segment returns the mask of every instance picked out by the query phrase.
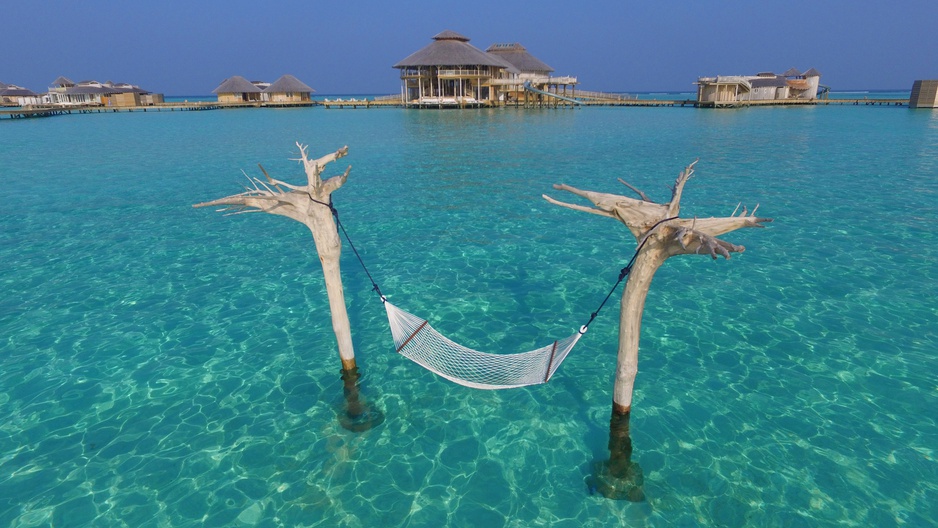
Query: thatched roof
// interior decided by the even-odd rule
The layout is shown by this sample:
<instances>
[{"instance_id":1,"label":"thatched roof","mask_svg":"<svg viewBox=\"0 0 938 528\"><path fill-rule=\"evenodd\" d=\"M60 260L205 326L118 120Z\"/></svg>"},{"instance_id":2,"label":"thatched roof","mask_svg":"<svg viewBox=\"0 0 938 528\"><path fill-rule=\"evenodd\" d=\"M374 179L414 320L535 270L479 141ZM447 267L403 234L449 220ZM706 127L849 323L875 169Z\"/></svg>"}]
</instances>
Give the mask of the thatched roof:
<instances>
[{"instance_id":1,"label":"thatched roof","mask_svg":"<svg viewBox=\"0 0 938 528\"><path fill-rule=\"evenodd\" d=\"M395 64L394 68L429 66L490 66L506 68L509 64L493 55L486 53L471 45L468 38L452 31L446 30L433 37L434 42L421 49Z\"/></svg>"},{"instance_id":2,"label":"thatched roof","mask_svg":"<svg viewBox=\"0 0 938 528\"><path fill-rule=\"evenodd\" d=\"M814 68L811 68L803 74L806 77L819 77L822 75L819 71Z\"/></svg>"},{"instance_id":3,"label":"thatched roof","mask_svg":"<svg viewBox=\"0 0 938 528\"><path fill-rule=\"evenodd\" d=\"M526 73L543 73L552 72L555 70L532 55L519 43L510 43L508 44L494 44L487 48L486 52L495 55L509 63L515 67L521 72Z\"/></svg>"},{"instance_id":4,"label":"thatched roof","mask_svg":"<svg viewBox=\"0 0 938 528\"><path fill-rule=\"evenodd\" d=\"M239 76L232 76L221 83L212 93L216 94L223 93L260 93L262 90L243 77Z\"/></svg>"},{"instance_id":5,"label":"thatched roof","mask_svg":"<svg viewBox=\"0 0 938 528\"><path fill-rule=\"evenodd\" d=\"M282 76L264 90L267 93L311 93L315 91L310 87L291 75L287 74Z\"/></svg>"},{"instance_id":6,"label":"thatched roof","mask_svg":"<svg viewBox=\"0 0 938 528\"><path fill-rule=\"evenodd\" d=\"M3 89L7 87L6 83L0 82L0 89Z\"/></svg>"},{"instance_id":7,"label":"thatched roof","mask_svg":"<svg viewBox=\"0 0 938 528\"><path fill-rule=\"evenodd\" d=\"M790 69L783 73L782 76L785 77L800 77L803 75L800 71L795 68L790 68Z\"/></svg>"}]
</instances>

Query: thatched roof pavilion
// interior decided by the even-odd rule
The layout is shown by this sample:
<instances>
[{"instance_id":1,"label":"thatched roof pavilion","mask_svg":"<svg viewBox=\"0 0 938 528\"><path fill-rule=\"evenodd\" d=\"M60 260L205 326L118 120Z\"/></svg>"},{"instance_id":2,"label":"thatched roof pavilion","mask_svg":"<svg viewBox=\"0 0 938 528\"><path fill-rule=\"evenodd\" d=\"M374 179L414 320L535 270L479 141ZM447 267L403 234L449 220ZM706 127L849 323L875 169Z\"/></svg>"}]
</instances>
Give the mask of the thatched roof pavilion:
<instances>
[{"instance_id":1,"label":"thatched roof pavilion","mask_svg":"<svg viewBox=\"0 0 938 528\"><path fill-rule=\"evenodd\" d=\"M514 66L521 74L548 75L555 70L532 55L519 43L497 44L490 45L486 50L487 53L492 54L500 58Z\"/></svg>"},{"instance_id":2,"label":"thatched roof pavilion","mask_svg":"<svg viewBox=\"0 0 938 528\"><path fill-rule=\"evenodd\" d=\"M546 101L545 97L558 93L559 88L577 84L576 77L550 78L552 68L532 55L520 44L496 44L483 51L469 44L470 39L450 29L433 36L433 42L396 63L393 67L401 70L402 98L405 105L422 107L471 106L506 104L512 99L515 103L522 98L538 103ZM555 104L558 99L572 100L558 95L551 99Z\"/></svg>"},{"instance_id":3,"label":"thatched roof pavilion","mask_svg":"<svg viewBox=\"0 0 938 528\"><path fill-rule=\"evenodd\" d=\"M222 82L212 93L216 94L219 102L239 102L260 101L262 90L243 77L241 76L232 76Z\"/></svg>"},{"instance_id":4,"label":"thatched roof pavilion","mask_svg":"<svg viewBox=\"0 0 938 528\"><path fill-rule=\"evenodd\" d=\"M519 73L511 64L496 56L485 52L469 44L470 39L449 29L433 36L433 42L396 63L393 67L401 70L402 88L402 97L405 104L413 106L478 106L487 100L494 100L497 96L489 81Z\"/></svg>"},{"instance_id":5,"label":"thatched roof pavilion","mask_svg":"<svg viewBox=\"0 0 938 528\"><path fill-rule=\"evenodd\" d=\"M486 66L494 68L505 68L509 66L503 61L469 44L470 39L449 29L432 37L434 42L428 45L395 64L393 67L399 69L444 66Z\"/></svg>"},{"instance_id":6,"label":"thatched roof pavilion","mask_svg":"<svg viewBox=\"0 0 938 528\"><path fill-rule=\"evenodd\" d=\"M311 94L316 91L292 75L287 74L282 76L269 86L262 91L266 94L268 100L274 102L300 102L309 101Z\"/></svg>"}]
</instances>

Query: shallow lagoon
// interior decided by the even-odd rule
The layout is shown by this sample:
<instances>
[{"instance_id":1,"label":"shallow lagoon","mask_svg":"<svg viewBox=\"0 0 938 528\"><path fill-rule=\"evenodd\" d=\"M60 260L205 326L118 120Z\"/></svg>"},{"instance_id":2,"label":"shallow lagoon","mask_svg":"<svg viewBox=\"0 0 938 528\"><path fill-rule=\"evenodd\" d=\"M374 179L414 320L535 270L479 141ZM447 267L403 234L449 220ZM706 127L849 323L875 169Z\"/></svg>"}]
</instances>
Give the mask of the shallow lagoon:
<instances>
[{"instance_id":1,"label":"shallow lagoon","mask_svg":"<svg viewBox=\"0 0 938 528\"><path fill-rule=\"evenodd\" d=\"M936 397L938 393L938 236L938 112L891 107L810 107L714 111L683 108L439 111L301 109L77 115L0 123L0 289L0 524L16 526L376 526L743 526L929 526L938 520ZM740 201L777 220L767 229L736 231L725 238L748 249L727 262L692 256L672 259L657 274L646 308L632 428L635 460L644 468L646 502L635 504L591 496L584 482L593 461L605 458L618 318L617 302L606 308L549 385L509 391L475 391L446 382L394 354L383 308L350 250L343 253L345 288L365 393L388 417L378 429L355 435L337 426L342 380L323 285L309 232L298 224L266 215L221 216L190 204L235 193L260 162L277 179L303 181L294 141L304 142L316 157L348 144L350 151L327 175L353 165L349 183L334 195L341 219L386 296L463 345L494 352L526 351L569 333L587 320L636 246L625 228L611 220L551 206L540 198L556 183L627 195L619 176L661 201L682 168L699 156L697 175L685 188L682 216L727 216Z\"/></svg>"}]
</instances>

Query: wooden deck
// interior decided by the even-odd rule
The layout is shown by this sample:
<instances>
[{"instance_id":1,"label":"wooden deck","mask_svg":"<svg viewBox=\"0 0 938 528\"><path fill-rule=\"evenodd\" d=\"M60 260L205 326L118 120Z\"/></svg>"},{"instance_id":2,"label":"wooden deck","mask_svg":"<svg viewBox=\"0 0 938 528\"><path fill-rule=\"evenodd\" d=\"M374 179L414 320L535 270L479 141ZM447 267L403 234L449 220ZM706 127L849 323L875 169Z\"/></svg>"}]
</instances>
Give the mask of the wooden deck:
<instances>
[{"instance_id":1,"label":"wooden deck","mask_svg":"<svg viewBox=\"0 0 938 528\"><path fill-rule=\"evenodd\" d=\"M4 109L0 110L0 118L18 119L73 114L136 112L175 112L246 108L291 108L321 106L325 108L402 108L406 106L396 99L365 100L353 98L293 103L283 102L255 102L233 103L204 102L182 103L166 103L148 106L120 107L65 105ZM585 100L579 102L578 106L652 107L736 108L758 106L828 106L833 105L848 106L909 106L909 99L865 99L837 99L750 101L721 103L705 102L701 103L694 100L622 99L616 100ZM573 108L573 103L561 102L556 107Z\"/></svg>"},{"instance_id":2,"label":"wooden deck","mask_svg":"<svg viewBox=\"0 0 938 528\"><path fill-rule=\"evenodd\" d=\"M182 103L166 103L144 106L111 106L89 105L54 105L0 110L0 119L5 118L17 119L72 114L105 113L134 112L160 112L197 111L244 108L286 108L309 107L317 105L317 101L309 101L305 102L255 102L233 103L204 102Z\"/></svg>"},{"instance_id":3,"label":"wooden deck","mask_svg":"<svg viewBox=\"0 0 938 528\"><path fill-rule=\"evenodd\" d=\"M333 108L385 108L404 107L399 99L386 99L372 100L356 99L341 99L318 101L318 104L328 109Z\"/></svg>"},{"instance_id":4,"label":"wooden deck","mask_svg":"<svg viewBox=\"0 0 938 528\"><path fill-rule=\"evenodd\" d=\"M799 99L777 100L753 101L725 102L704 102L696 103L698 107L707 108L734 108L750 106L812 106L847 105L858 106L862 105L867 106L908 106L910 99L873 99L865 98L863 99L823 99L803 100Z\"/></svg>"}]
</instances>

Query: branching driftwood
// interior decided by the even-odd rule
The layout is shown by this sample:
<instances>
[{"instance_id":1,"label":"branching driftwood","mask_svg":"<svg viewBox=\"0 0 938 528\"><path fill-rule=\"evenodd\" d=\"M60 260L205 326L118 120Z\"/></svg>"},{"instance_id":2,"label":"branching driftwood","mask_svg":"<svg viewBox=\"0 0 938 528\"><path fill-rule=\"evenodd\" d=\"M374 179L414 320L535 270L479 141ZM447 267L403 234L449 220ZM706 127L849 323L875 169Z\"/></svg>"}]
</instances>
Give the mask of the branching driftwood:
<instances>
[{"instance_id":1,"label":"branching driftwood","mask_svg":"<svg viewBox=\"0 0 938 528\"><path fill-rule=\"evenodd\" d=\"M220 207L220 211L230 214L261 212L284 216L302 223L308 227L312 233L323 271L330 305L333 328L336 336L343 369L350 372L356 368L354 352L339 265L341 250L341 243L334 218L330 209L331 193L337 190L347 181L351 167L346 168L344 174L323 180L320 176L327 165L347 155L348 147L314 160L309 159L306 146L297 143L301 157L295 161L302 162L307 178L307 185L294 185L270 177L263 167L259 166L266 179L248 177L249 185L243 193L193 205L196 207Z\"/></svg>"},{"instance_id":2,"label":"branching driftwood","mask_svg":"<svg viewBox=\"0 0 938 528\"><path fill-rule=\"evenodd\" d=\"M563 202L544 195L548 202L571 209L616 219L623 223L643 246L633 265L622 297L618 355L613 401L613 413L624 414L630 413L638 359L638 349L642 316L645 300L654 274L668 257L685 254L706 254L715 259L721 256L728 259L731 253L743 252L745 248L722 240L718 236L745 227L760 227L773 219L756 217L757 205L750 214L745 208L739 213L739 206L730 216L721 218L679 218L683 187L694 174L695 160L681 172L672 188L671 199L666 203L655 203L644 193L626 182L618 180L641 197L637 199L624 196L583 190L564 184L553 185L555 189L569 192L589 200L595 207L589 207Z\"/></svg>"}]
</instances>

